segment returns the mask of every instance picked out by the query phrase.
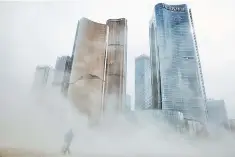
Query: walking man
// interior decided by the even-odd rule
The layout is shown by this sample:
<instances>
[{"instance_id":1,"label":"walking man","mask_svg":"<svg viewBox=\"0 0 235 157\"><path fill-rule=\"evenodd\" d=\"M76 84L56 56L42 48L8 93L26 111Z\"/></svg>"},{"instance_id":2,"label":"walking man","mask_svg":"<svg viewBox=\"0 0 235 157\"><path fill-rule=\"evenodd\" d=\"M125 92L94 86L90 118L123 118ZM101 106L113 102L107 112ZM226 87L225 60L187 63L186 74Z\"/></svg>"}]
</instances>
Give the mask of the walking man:
<instances>
[{"instance_id":1,"label":"walking man","mask_svg":"<svg viewBox=\"0 0 235 157\"><path fill-rule=\"evenodd\" d=\"M70 129L69 132L66 133L64 139L65 145L63 149L63 154L67 154L66 153L70 154L70 147L72 140L74 136L72 129Z\"/></svg>"}]
</instances>

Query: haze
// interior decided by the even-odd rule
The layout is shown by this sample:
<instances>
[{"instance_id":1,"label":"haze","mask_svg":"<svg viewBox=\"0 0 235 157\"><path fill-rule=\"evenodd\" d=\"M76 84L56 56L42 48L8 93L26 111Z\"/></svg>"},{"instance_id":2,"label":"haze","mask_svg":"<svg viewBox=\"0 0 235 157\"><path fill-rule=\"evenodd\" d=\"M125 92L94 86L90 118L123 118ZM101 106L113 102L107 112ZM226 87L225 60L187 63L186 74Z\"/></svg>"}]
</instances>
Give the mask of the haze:
<instances>
[{"instance_id":1,"label":"haze","mask_svg":"<svg viewBox=\"0 0 235 157\"><path fill-rule=\"evenodd\" d=\"M132 95L132 102L134 102L134 58L142 53L149 54L148 29L149 20L152 14L154 5L161 1L147 0L135 2L131 0L124 1L124 0L113 1L110 3L106 0L100 0L98 1L92 0L80 1L74 2L0 2L0 18L1 22L0 29L1 70L14 77L16 75L24 80L32 80L36 64L48 64L54 66L56 57L60 55L71 55L75 33L77 21L82 17L87 17L98 22L104 22L109 18L126 17L128 20L128 75L127 91ZM192 9L201 60L206 87L208 97L219 99L225 99L228 111L230 117L235 117L235 109L233 92L235 88L230 88L235 86L234 80L235 76L230 69L234 66L235 56L233 52L233 38L235 31L234 9L232 8L234 4L233 0L199 0L195 1L185 1L189 3ZM17 68L20 74L11 72ZM173 0L166 3L179 3ZM104 8L106 4L110 6ZM5 73L0 74L5 76Z\"/></svg>"},{"instance_id":2,"label":"haze","mask_svg":"<svg viewBox=\"0 0 235 157\"><path fill-rule=\"evenodd\" d=\"M86 0L73 2L0 2L0 75L1 87L0 92L1 96L0 101L0 137L1 145L6 146L13 145L17 147L29 148L58 153L62 146L64 133L71 127L75 129L76 137L71 149L75 153L79 151L84 152L104 153L125 154L161 154L165 155L214 156L231 156L235 153L233 149L235 139L227 133L222 133L215 139L192 142L191 138L179 135L170 131L171 130L162 124L156 126L149 122L151 118L143 120L136 124L129 123L122 116L120 119L108 122L92 131L87 126L87 119L74 110L69 102L52 91L48 91L48 96L41 98L36 98L29 95L36 65L41 64L48 64L54 66L57 56L71 54L75 35L77 21L82 17L86 17L98 22L104 22L109 18L125 17L128 21L128 61L127 92L130 93L134 103L134 58L143 53L149 54L148 26L155 4L164 1L144 0L139 1L125 0L111 1L105 0ZM218 99L225 99L229 118L235 118L235 87L235 75L233 71L235 64L235 57L233 48L235 31L234 8L235 2L231 0L198 0L196 1L188 1L192 9L203 72L208 97ZM177 3L174 1L166 1L171 3ZM139 119L143 119L140 114Z\"/></svg>"}]
</instances>

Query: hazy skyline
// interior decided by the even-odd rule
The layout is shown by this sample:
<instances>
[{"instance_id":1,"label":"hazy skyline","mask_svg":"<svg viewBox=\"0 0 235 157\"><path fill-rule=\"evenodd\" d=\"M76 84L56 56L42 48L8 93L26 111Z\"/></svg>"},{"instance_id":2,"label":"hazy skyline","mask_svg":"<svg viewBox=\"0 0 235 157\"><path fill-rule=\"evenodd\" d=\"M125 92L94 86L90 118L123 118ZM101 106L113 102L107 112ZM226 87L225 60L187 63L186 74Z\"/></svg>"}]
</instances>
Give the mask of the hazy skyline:
<instances>
[{"instance_id":1,"label":"hazy skyline","mask_svg":"<svg viewBox=\"0 0 235 157\"><path fill-rule=\"evenodd\" d=\"M56 61L56 57L62 55L71 55L75 36L77 22L81 17L86 17L94 21L103 23L110 18L120 18L125 17L128 21L128 64L127 87L127 93L130 93L132 97L132 102L134 102L134 58L144 53L149 55L149 21L152 15L154 5L161 2L165 2L169 4L175 3L175 1L169 1L143 0L138 2L130 0L126 1L122 0L115 0L111 2L107 0L79 0L75 2L0 2L0 18L1 22L0 29L0 56L1 60L0 63L1 77L8 77L20 79L23 81L28 81L32 79L37 64L46 64L54 66ZM229 117L235 118L235 99L233 95L235 92L235 75L231 69L235 66L235 56L232 51L233 49L233 37L235 34L235 21L233 17L235 10L232 8L235 3L233 0L203 0L186 1L180 3L189 3L192 11L199 50L207 95L210 98L225 99Z\"/></svg>"}]
</instances>

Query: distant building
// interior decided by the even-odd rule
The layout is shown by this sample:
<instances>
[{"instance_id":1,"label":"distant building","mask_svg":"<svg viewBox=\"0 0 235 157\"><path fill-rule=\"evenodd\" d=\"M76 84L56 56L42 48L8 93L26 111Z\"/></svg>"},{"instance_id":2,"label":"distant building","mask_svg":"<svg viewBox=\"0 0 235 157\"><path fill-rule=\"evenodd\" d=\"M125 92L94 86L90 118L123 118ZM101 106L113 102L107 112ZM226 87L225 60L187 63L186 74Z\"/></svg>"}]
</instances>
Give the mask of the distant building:
<instances>
[{"instance_id":1,"label":"distant building","mask_svg":"<svg viewBox=\"0 0 235 157\"><path fill-rule=\"evenodd\" d=\"M64 74L63 81L61 89L63 94L66 96L67 96L69 86L70 80L71 71L72 67L72 57L68 57L70 58L67 58L65 65L65 69Z\"/></svg>"},{"instance_id":2,"label":"distant building","mask_svg":"<svg viewBox=\"0 0 235 157\"><path fill-rule=\"evenodd\" d=\"M63 56L61 57L57 57L57 59L54 72L54 77L53 86L58 86L63 94L67 95L68 88L69 84L70 76L72 65L72 60L70 56Z\"/></svg>"},{"instance_id":3,"label":"distant building","mask_svg":"<svg viewBox=\"0 0 235 157\"><path fill-rule=\"evenodd\" d=\"M230 129L232 132L235 132L235 119L229 119L229 123Z\"/></svg>"},{"instance_id":4,"label":"distant building","mask_svg":"<svg viewBox=\"0 0 235 157\"><path fill-rule=\"evenodd\" d=\"M226 109L224 100L209 100L207 101L208 117L208 124L209 124L213 126L221 126L227 128L229 127L228 118Z\"/></svg>"},{"instance_id":5,"label":"distant building","mask_svg":"<svg viewBox=\"0 0 235 157\"><path fill-rule=\"evenodd\" d=\"M34 80L33 85L33 89L42 89L46 87L48 82L49 75L51 68L48 66L37 66L36 68Z\"/></svg>"},{"instance_id":6,"label":"distant building","mask_svg":"<svg viewBox=\"0 0 235 157\"><path fill-rule=\"evenodd\" d=\"M60 57L57 57L57 59L55 67L55 71L53 84L56 85L61 85L63 82L64 77L64 73L66 69L66 65L67 61L71 58L68 56L64 56Z\"/></svg>"},{"instance_id":7,"label":"distant building","mask_svg":"<svg viewBox=\"0 0 235 157\"><path fill-rule=\"evenodd\" d=\"M126 111L130 111L131 109L131 96L128 94L126 94Z\"/></svg>"},{"instance_id":8,"label":"distant building","mask_svg":"<svg viewBox=\"0 0 235 157\"><path fill-rule=\"evenodd\" d=\"M138 109L149 109L153 108L152 103L152 98L151 81L151 72L150 63L150 59L149 57L145 55L141 55L135 59L135 108Z\"/></svg>"},{"instance_id":9,"label":"distant building","mask_svg":"<svg viewBox=\"0 0 235 157\"><path fill-rule=\"evenodd\" d=\"M55 70L52 68L50 68L50 70L48 74L47 85L46 87L49 89L51 89L53 85L54 75Z\"/></svg>"}]
</instances>

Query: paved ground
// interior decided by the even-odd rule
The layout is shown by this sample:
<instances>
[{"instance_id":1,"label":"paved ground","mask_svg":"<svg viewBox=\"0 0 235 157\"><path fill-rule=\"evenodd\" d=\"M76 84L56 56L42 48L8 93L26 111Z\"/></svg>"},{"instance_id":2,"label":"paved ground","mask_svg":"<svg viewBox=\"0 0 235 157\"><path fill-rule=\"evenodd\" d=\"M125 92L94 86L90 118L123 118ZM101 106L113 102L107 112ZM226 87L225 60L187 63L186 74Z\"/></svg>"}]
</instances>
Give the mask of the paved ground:
<instances>
[{"instance_id":1,"label":"paved ground","mask_svg":"<svg viewBox=\"0 0 235 157\"><path fill-rule=\"evenodd\" d=\"M58 152L59 153L47 153L38 151L28 150L21 149L17 148L0 148L0 157L60 157L69 156L67 155L63 155ZM120 155L98 155L92 154L78 153L74 153L70 156L77 157L77 156L80 157L110 157L110 156L115 157L120 157Z\"/></svg>"},{"instance_id":2,"label":"paved ground","mask_svg":"<svg viewBox=\"0 0 235 157\"><path fill-rule=\"evenodd\" d=\"M48 156L50 155L42 152L36 151L31 151L22 149L14 148L0 148L0 157L22 157L20 156L25 157L37 157Z\"/></svg>"},{"instance_id":3,"label":"paved ground","mask_svg":"<svg viewBox=\"0 0 235 157\"><path fill-rule=\"evenodd\" d=\"M32 151L15 148L0 148L0 157L64 157L68 156L77 157L144 157L157 157L154 155L150 155L152 154L147 155L141 154L121 155L115 154L102 154L78 153L73 153L70 155L64 155L57 153L46 153L38 151ZM170 157L169 155L167 156L162 156L165 157Z\"/></svg>"},{"instance_id":4,"label":"paved ground","mask_svg":"<svg viewBox=\"0 0 235 157\"><path fill-rule=\"evenodd\" d=\"M212 156L225 157L223 156L230 157L234 157L234 155L231 155L231 153L228 154L224 153L216 155L214 154L213 156L211 153L207 154L208 153L204 154L197 155L197 153L187 154L173 154L169 153L165 154L127 154L123 155L119 154L92 154L92 152L90 153L73 153L73 151L71 155L63 155L58 152L52 153L48 153L37 151L20 149L16 148L0 148L0 157L70 157L68 156L73 157L159 157L171 157L175 156L186 157L199 157L197 156L204 157L208 157ZM223 155L224 154L226 155Z\"/></svg>"}]
</instances>

